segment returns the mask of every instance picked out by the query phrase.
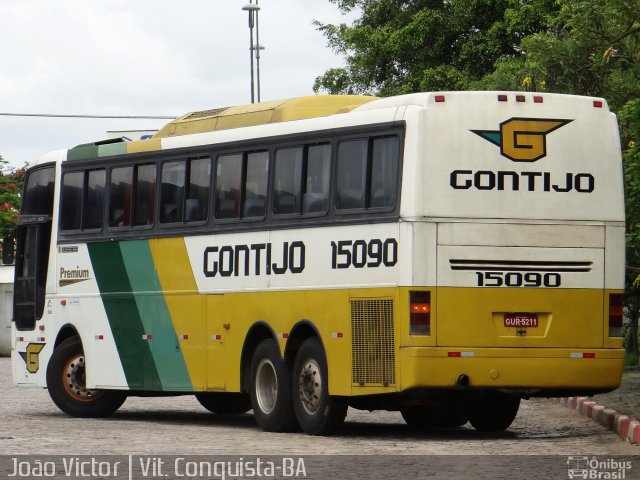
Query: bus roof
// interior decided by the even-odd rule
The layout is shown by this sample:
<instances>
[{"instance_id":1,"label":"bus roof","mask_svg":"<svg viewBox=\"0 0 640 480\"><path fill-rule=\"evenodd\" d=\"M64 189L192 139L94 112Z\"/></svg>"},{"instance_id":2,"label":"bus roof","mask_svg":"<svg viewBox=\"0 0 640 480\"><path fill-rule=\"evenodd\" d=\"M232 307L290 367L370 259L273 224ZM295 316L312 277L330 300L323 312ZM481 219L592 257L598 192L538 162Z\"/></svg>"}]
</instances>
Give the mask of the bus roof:
<instances>
[{"instance_id":1,"label":"bus roof","mask_svg":"<svg viewBox=\"0 0 640 480\"><path fill-rule=\"evenodd\" d=\"M361 105L373 101L377 97L369 96L343 95L318 95L264 102L245 105L192 112L177 118L163 127L153 138L159 138L251 126L312 118L348 112Z\"/></svg>"}]
</instances>

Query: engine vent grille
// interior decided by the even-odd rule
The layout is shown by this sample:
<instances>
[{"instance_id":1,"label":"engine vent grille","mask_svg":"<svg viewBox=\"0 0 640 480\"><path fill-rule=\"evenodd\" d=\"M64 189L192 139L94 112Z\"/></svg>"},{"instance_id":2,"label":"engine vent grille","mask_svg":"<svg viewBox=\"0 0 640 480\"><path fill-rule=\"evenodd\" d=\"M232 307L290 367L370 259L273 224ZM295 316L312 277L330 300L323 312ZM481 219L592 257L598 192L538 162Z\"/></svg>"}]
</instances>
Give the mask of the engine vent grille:
<instances>
[{"instance_id":1,"label":"engine vent grille","mask_svg":"<svg viewBox=\"0 0 640 480\"><path fill-rule=\"evenodd\" d=\"M352 382L359 385L380 385L387 386L395 383L395 363L393 307L393 299L363 299L361 300L351 300L352 365Z\"/></svg>"}]
</instances>

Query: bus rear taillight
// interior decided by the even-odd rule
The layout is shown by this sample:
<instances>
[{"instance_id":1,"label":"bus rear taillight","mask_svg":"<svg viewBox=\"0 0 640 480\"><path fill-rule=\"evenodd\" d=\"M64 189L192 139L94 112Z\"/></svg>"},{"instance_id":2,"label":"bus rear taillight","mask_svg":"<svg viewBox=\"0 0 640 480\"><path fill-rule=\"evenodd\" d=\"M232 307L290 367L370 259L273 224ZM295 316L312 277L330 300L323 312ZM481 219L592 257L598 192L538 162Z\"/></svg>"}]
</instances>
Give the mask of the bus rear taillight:
<instances>
[{"instance_id":1,"label":"bus rear taillight","mask_svg":"<svg viewBox=\"0 0 640 480\"><path fill-rule=\"evenodd\" d=\"M609 337L622 337L623 325L623 294L609 294Z\"/></svg>"},{"instance_id":2,"label":"bus rear taillight","mask_svg":"<svg viewBox=\"0 0 640 480\"><path fill-rule=\"evenodd\" d=\"M430 335L430 292L422 291L410 291L410 335Z\"/></svg>"}]
</instances>

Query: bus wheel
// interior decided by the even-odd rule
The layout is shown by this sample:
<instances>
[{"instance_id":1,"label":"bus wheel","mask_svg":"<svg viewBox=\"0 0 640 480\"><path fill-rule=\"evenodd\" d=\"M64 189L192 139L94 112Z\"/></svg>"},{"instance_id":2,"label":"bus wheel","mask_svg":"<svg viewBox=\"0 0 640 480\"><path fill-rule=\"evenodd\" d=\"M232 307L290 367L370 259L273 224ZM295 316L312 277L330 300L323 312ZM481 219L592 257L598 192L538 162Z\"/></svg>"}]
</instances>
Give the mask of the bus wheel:
<instances>
[{"instance_id":1,"label":"bus wheel","mask_svg":"<svg viewBox=\"0 0 640 480\"><path fill-rule=\"evenodd\" d=\"M511 425L517 414L520 402L520 398L497 392L486 392L486 394L471 400L467 405L466 410L468 414L471 425L477 430L482 431L493 432L504 431Z\"/></svg>"},{"instance_id":2,"label":"bus wheel","mask_svg":"<svg viewBox=\"0 0 640 480\"><path fill-rule=\"evenodd\" d=\"M215 414L222 415L226 415L241 414L245 413L251 409L251 403L248 395L240 393L221 393L215 392L213 393L197 393L195 396L198 402L206 409Z\"/></svg>"},{"instance_id":3,"label":"bus wheel","mask_svg":"<svg viewBox=\"0 0 640 480\"><path fill-rule=\"evenodd\" d=\"M306 433L314 435L326 435L331 433L341 426L346 416L348 404L344 397L331 396L328 392L328 383L327 364L324 349L317 338L308 338L301 346L295 358L293 374L293 403L296 416L301 427Z\"/></svg>"},{"instance_id":4,"label":"bus wheel","mask_svg":"<svg viewBox=\"0 0 640 480\"><path fill-rule=\"evenodd\" d=\"M250 399L255 418L259 426L266 431L281 432L295 430L297 425L293 410L290 386L290 373L285 360L281 358L279 348L275 341L270 339L264 339L257 347L252 358L250 371L251 377Z\"/></svg>"},{"instance_id":5,"label":"bus wheel","mask_svg":"<svg viewBox=\"0 0 640 480\"><path fill-rule=\"evenodd\" d=\"M51 398L60 410L72 416L79 417L104 417L112 414L123 404L126 398L126 393L122 391L86 389L86 383L85 360L81 342L79 337L75 336L63 341L54 351L48 365L46 375L48 391Z\"/></svg>"}]
</instances>

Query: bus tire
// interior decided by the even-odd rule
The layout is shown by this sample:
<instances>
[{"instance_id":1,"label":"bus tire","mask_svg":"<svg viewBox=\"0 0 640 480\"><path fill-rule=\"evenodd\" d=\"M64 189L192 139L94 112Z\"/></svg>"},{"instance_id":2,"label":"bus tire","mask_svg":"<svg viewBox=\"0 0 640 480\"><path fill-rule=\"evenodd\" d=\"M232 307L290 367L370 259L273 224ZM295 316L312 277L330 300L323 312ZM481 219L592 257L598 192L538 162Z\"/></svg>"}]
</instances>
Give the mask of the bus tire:
<instances>
[{"instance_id":1,"label":"bus tire","mask_svg":"<svg viewBox=\"0 0 640 480\"><path fill-rule=\"evenodd\" d=\"M506 430L511 424L515 418L519 408L520 398L498 392L486 392L486 393L470 401L467 405L466 410L471 424L476 430L486 432L498 432Z\"/></svg>"},{"instance_id":2,"label":"bus tire","mask_svg":"<svg viewBox=\"0 0 640 480\"><path fill-rule=\"evenodd\" d=\"M126 392L115 390L95 390L86 388L85 377L84 355L81 340L77 335L65 340L55 348L47 367L46 378L49 395L58 408L68 414L75 417L94 418L105 417L114 413L126 400Z\"/></svg>"},{"instance_id":3,"label":"bus tire","mask_svg":"<svg viewBox=\"0 0 640 480\"><path fill-rule=\"evenodd\" d=\"M206 409L215 414L222 415L229 415L242 414L248 412L251 408L250 398L247 394L239 393L204 392L195 394L197 401Z\"/></svg>"},{"instance_id":4,"label":"bus tire","mask_svg":"<svg viewBox=\"0 0 640 480\"><path fill-rule=\"evenodd\" d=\"M294 410L300 426L304 432L313 435L329 435L342 425L346 416L348 405L345 397L331 396L328 392L328 371L325 353L320 341L313 336L303 342L295 357L292 384Z\"/></svg>"},{"instance_id":5,"label":"bus tire","mask_svg":"<svg viewBox=\"0 0 640 480\"><path fill-rule=\"evenodd\" d=\"M265 339L259 343L252 357L250 372L250 400L256 421L263 430L273 432L280 432L296 430L297 426L292 404L290 372L286 362L280 355L279 347L273 339Z\"/></svg>"}]
</instances>

